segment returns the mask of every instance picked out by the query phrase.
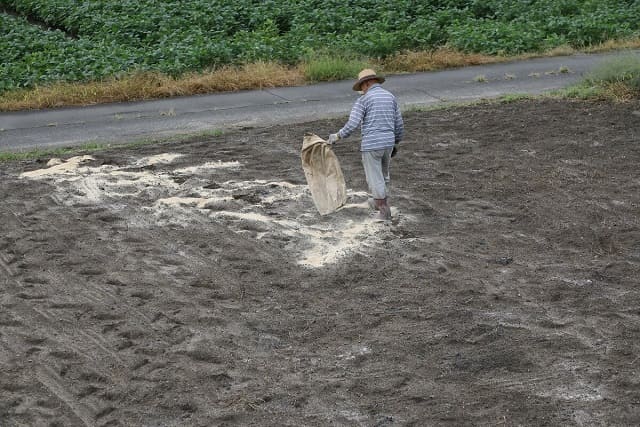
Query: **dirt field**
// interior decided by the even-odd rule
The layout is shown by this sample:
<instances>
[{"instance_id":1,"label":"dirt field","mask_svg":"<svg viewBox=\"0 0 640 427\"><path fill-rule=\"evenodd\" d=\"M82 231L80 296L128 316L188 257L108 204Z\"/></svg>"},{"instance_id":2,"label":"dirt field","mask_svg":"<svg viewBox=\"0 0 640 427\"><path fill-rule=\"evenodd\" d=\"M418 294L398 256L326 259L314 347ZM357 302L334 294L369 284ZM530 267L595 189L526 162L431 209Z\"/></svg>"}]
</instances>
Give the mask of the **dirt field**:
<instances>
[{"instance_id":1,"label":"dirt field","mask_svg":"<svg viewBox=\"0 0 640 427\"><path fill-rule=\"evenodd\" d=\"M340 120L236 131L202 140L102 152L71 158L0 164L0 425L5 426L286 426L430 426L435 425L628 426L640 424L640 116L640 104L615 105L549 100L405 113L407 136L392 166L394 219L391 225L370 222L357 138L340 142L336 149L349 189L349 204L337 213L320 218L310 198L299 156L303 134L308 131L325 137L344 123Z\"/></svg>"}]
</instances>

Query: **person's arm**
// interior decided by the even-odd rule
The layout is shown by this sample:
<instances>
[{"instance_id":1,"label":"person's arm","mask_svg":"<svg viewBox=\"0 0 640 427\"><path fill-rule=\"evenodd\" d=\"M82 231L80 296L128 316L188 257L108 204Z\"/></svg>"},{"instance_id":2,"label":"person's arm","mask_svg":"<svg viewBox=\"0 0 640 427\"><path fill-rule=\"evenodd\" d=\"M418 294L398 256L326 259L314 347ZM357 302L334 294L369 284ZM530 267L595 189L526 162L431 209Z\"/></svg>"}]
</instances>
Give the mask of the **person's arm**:
<instances>
[{"instance_id":1,"label":"person's arm","mask_svg":"<svg viewBox=\"0 0 640 427\"><path fill-rule=\"evenodd\" d=\"M364 117L365 110L360 97L354 104L351 110L349 118L346 124L339 130L337 134L340 139L346 138L350 136L361 124Z\"/></svg>"},{"instance_id":2,"label":"person's arm","mask_svg":"<svg viewBox=\"0 0 640 427\"><path fill-rule=\"evenodd\" d=\"M395 138L395 144L399 144L403 137L404 133L404 128L403 119L399 108L396 102L395 105L395 124L394 128Z\"/></svg>"}]
</instances>

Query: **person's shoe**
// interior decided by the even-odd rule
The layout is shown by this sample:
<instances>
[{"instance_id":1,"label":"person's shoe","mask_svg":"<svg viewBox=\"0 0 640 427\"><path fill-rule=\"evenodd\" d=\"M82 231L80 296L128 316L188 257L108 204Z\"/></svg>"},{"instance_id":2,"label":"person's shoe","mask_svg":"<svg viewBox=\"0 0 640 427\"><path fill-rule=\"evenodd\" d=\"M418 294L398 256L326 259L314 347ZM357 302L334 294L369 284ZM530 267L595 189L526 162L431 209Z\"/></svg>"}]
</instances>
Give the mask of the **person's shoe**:
<instances>
[{"instance_id":1,"label":"person's shoe","mask_svg":"<svg viewBox=\"0 0 640 427\"><path fill-rule=\"evenodd\" d=\"M379 221L391 221L391 210L387 203L387 198L384 199L374 199L374 201L378 211L378 213L374 215L374 220Z\"/></svg>"}]
</instances>

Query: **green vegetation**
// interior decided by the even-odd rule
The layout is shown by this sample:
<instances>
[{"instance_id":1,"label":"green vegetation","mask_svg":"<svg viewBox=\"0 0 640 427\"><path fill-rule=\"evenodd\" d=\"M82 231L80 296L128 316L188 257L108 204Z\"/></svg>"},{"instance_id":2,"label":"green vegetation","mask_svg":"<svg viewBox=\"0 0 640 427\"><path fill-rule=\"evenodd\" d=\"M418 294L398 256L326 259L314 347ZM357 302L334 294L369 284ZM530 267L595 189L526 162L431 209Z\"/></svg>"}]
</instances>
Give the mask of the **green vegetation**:
<instances>
[{"instance_id":1,"label":"green vegetation","mask_svg":"<svg viewBox=\"0 0 640 427\"><path fill-rule=\"evenodd\" d=\"M627 85L633 90L640 91L640 57L628 55L615 58L602 64L587 75L586 80L587 84L600 85L605 86L611 84L623 83Z\"/></svg>"},{"instance_id":2,"label":"green vegetation","mask_svg":"<svg viewBox=\"0 0 640 427\"><path fill-rule=\"evenodd\" d=\"M565 90L563 94L570 97L580 98L584 99L589 98L596 98L611 99L621 101L640 97L640 57L633 55L623 55L603 63L586 76L581 82Z\"/></svg>"},{"instance_id":3,"label":"green vegetation","mask_svg":"<svg viewBox=\"0 0 640 427\"><path fill-rule=\"evenodd\" d=\"M320 57L309 60L305 65L304 70L305 78L310 82L337 80L342 79L347 79L357 75L363 68L370 67L370 64L363 60L350 60L345 58L325 56L327 57Z\"/></svg>"},{"instance_id":4,"label":"green vegetation","mask_svg":"<svg viewBox=\"0 0 640 427\"><path fill-rule=\"evenodd\" d=\"M94 143L88 143L79 147L69 148L69 147L49 149L36 149L27 151L15 152L0 152L0 162L22 160L26 160L50 157L61 157L78 153L83 153L101 150L107 148L107 145Z\"/></svg>"},{"instance_id":5,"label":"green vegetation","mask_svg":"<svg viewBox=\"0 0 640 427\"><path fill-rule=\"evenodd\" d=\"M25 19L0 14L0 32L3 36L0 46L0 55L3 59L0 65L0 91L22 87L29 87L46 82L62 80L73 81L96 79L131 67L135 62L135 58L127 58L126 48L108 40L70 39L61 31L48 31L28 23Z\"/></svg>"},{"instance_id":6,"label":"green vegetation","mask_svg":"<svg viewBox=\"0 0 640 427\"><path fill-rule=\"evenodd\" d=\"M260 61L274 62L287 66L309 63L306 74L312 80L353 77L352 69L363 58L378 59L408 51L430 51L445 47L463 52L496 55L511 55L544 51L560 46L587 47L609 40L636 37L640 30L640 2L627 0L399 0L395 1L329 0L237 0L233 2L218 0L74 0L0 0L0 7L19 15L0 14L0 31L3 35L0 45L0 92L61 81L84 82L142 72L156 72L175 77L188 72L212 70L227 65L240 65Z\"/></svg>"}]
</instances>

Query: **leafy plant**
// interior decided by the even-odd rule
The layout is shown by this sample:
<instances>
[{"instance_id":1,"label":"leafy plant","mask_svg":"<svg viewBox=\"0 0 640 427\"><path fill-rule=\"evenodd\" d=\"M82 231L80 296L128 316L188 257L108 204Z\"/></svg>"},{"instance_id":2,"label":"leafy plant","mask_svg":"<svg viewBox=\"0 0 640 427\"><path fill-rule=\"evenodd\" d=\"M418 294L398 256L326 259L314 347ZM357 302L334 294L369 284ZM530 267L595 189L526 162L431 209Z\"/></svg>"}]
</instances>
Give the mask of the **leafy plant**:
<instances>
[{"instance_id":1,"label":"leafy plant","mask_svg":"<svg viewBox=\"0 0 640 427\"><path fill-rule=\"evenodd\" d=\"M114 0L107 2L100 0L0 0L0 5L24 18L0 13L0 32L4 35L0 44L0 92L58 81L86 81L140 71L153 71L175 76L188 72L258 61L270 61L288 65L304 64L313 52L329 52L331 57L343 58L346 62L363 57L373 60L384 59L402 52L452 47L468 53L503 55L542 51L560 46L586 47L606 40L636 36L640 33L640 2L625 0L404 0L388 1L300 0L295 2L279 0ZM317 79L326 74L328 78L350 72L338 60L335 71L322 71L321 62L310 68L318 67ZM42 22L41 26L31 24L25 17Z\"/></svg>"}]
</instances>

